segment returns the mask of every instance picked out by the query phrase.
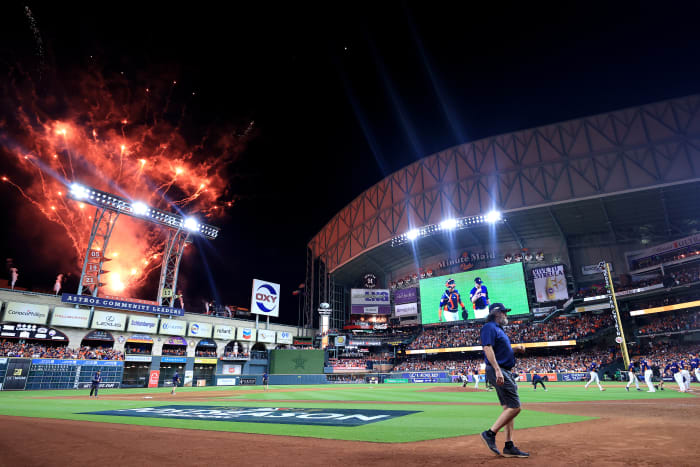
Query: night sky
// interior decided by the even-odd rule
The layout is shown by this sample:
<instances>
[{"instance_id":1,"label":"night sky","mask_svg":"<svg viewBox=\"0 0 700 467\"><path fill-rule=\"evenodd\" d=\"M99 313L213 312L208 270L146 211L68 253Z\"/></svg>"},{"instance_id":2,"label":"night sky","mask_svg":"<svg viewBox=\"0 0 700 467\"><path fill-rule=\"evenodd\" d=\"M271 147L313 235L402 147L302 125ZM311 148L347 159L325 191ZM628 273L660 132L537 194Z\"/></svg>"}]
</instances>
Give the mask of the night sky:
<instances>
[{"instance_id":1,"label":"night sky","mask_svg":"<svg viewBox=\"0 0 700 467\"><path fill-rule=\"evenodd\" d=\"M443 149L475 139L602 112L700 92L700 32L697 27L698 7L680 3L620 5L584 3L537 10L531 5L484 10L470 3L458 10L454 2L369 2L293 5L232 3L228 5L189 3L184 8L168 2L155 7L151 2L71 5L65 2L4 2L0 15L0 80L19 65L45 92L66 88L67 80L89 67L98 67L107 78L121 74L135 86L161 79L177 79L173 108L186 108L183 131L195 140L209 130L255 122L255 129L239 159L230 168L230 188L240 199L218 224L224 229L217 240L185 256L181 269L190 309L200 307L200 298L216 297L223 303L249 307L252 278L282 283L282 322L297 323L296 299L290 294L304 279L307 242L341 209L364 190L405 165ZM0 252L17 260L25 287L50 288L60 262L32 243L32 229L52 228L23 221L21 198L13 191L1 186L4 212ZM30 6L43 49L37 52L37 37L24 8ZM2 112L13 111L3 93Z\"/></svg>"}]
</instances>

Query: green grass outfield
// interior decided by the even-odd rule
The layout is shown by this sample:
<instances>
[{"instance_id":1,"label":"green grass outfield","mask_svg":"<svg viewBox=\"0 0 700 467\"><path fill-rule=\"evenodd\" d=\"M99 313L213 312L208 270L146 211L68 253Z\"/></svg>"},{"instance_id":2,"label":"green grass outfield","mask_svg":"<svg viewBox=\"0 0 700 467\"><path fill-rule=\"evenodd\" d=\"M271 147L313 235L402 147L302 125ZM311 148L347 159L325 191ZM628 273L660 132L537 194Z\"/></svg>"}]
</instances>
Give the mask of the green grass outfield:
<instances>
[{"instance_id":1,"label":"green grass outfield","mask_svg":"<svg viewBox=\"0 0 700 467\"><path fill-rule=\"evenodd\" d=\"M279 392L235 394L257 388L251 386L237 387L180 388L177 395L167 400L56 399L52 397L86 395L88 390L0 392L0 415L79 420L179 428L379 442L408 442L476 434L484 430L497 416L501 410L494 392L424 392L430 387L450 385L430 384L385 384L381 385L366 385L278 386L271 389L284 389L290 392ZM87 412L144 407L157 407L166 405L256 407L273 407L400 410L419 411L418 413L356 427L271 424L208 420L151 418L83 414ZM583 416L557 414L527 410L527 402L548 402L659 399L693 397L673 390L654 393L627 391L622 387L609 387L603 392L591 387L585 391L581 383L548 383L549 392L533 391L529 384L520 384L520 395L525 408L516 421L516 428L524 428L571 423L591 419ZM213 397L211 401L178 401L178 396L195 395L205 397L208 391L230 390L232 396ZM101 395L115 394L168 393L169 388L102 390ZM314 402L265 402L268 400L306 400ZM454 405L449 403L485 403L490 405ZM391 404L363 403L369 401L400 402ZM440 402L448 405L425 404L426 402ZM309 391L315 387L332 390ZM339 403L334 401L357 401L357 403Z\"/></svg>"}]
</instances>

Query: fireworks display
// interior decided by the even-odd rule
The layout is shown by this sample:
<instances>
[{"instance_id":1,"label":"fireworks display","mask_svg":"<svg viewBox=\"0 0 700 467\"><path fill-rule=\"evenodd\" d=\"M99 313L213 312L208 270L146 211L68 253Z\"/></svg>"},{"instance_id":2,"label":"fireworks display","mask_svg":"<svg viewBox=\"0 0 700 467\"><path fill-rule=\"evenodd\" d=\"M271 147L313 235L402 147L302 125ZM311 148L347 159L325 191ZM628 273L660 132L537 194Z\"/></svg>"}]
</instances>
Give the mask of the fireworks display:
<instances>
[{"instance_id":1,"label":"fireworks display","mask_svg":"<svg viewBox=\"0 0 700 467\"><path fill-rule=\"evenodd\" d=\"M100 72L85 72L68 90L64 87L60 95L38 91L29 78L7 80L10 84L4 90L11 107L0 121L0 154L5 172L0 179L5 190L16 190L33 213L61 226L73 249L70 255L81 266L96 208L66 197L67 185L76 182L165 210L198 217L198 221L215 224L236 201L235 188L228 185L228 177L252 130L252 122L238 130L207 131L206 136L193 143L183 134L182 123L185 118L185 105L173 103L174 88L178 85L172 80L138 87L129 83L123 75L113 81L106 80ZM166 228L126 216L120 216L105 254L111 260L108 264L109 273L102 277L104 292L125 295L143 285L151 273L160 268ZM43 242L52 243L56 239L42 238Z\"/></svg>"}]
</instances>

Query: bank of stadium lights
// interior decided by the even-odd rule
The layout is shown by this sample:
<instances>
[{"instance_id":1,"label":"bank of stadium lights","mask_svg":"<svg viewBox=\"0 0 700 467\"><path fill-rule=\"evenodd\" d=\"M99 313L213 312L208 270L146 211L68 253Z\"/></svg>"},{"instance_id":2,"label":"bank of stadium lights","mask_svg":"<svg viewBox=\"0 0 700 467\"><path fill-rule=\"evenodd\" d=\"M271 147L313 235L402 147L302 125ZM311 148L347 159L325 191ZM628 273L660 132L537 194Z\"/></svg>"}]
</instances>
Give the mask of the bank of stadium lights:
<instances>
[{"instance_id":1,"label":"bank of stadium lights","mask_svg":"<svg viewBox=\"0 0 700 467\"><path fill-rule=\"evenodd\" d=\"M210 239L215 239L218 235L220 228L200 223L193 217L185 217L150 207L141 201L130 201L115 195L74 183L68 189L69 196L74 199L98 207L102 207L125 214L147 220L176 229L184 229L194 233L198 233Z\"/></svg>"},{"instance_id":2,"label":"bank of stadium lights","mask_svg":"<svg viewBox=\"0 0 700 467\"><path fill-rule=\"evenodd\" d=\"M486 223L494 224L503 220L502 212L494 210L484 215L453 219L448 219L444 220L438 224L433 224L418 228L414 228L403 234L391 239L391 246L398 246L440 232L459 230L473 226Z\"/></svg>"}]
</instances>

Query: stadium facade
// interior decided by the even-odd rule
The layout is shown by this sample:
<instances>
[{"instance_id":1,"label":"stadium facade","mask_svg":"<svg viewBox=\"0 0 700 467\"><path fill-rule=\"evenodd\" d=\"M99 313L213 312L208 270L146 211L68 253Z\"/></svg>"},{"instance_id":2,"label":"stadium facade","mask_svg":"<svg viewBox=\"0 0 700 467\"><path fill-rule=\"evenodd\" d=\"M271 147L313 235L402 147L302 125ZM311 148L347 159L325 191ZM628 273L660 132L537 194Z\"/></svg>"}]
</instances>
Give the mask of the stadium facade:
<instances>
[{"instance_id":1,"label":"stadium facade","mask_svg":"<svg viewBox=\"0 0 700 467\"><path fill-rule=\"evenodd\" d=\"M378 289L391 289L391 317L397 323L394 303L395 291L403 287L419 287L422 279L518 262L523 264L530 309L540 307L535 294L532 269L563 264L569 297L582 287L602 279L595 267L602 259L612 263L616 277L631 273L628 253L690 236L698 231L700 183L700 96L694 95L482 139L450 148L422 159L394 173L359 195L336 215L308 242L303 320L306 325L314 324L314 313L322 301L332 304L330 328L341 329L351 317L352 288L365 288L367 278ZM504 220L495 224L477 222L465 228L444 233L438 225L446 219L478 219L495 209L501 212ZM416 241L396 242L413 229L422 229ZM409 318L419 323L425 306L418 297L417 315Z\"/></svg>"}]
</instances>

